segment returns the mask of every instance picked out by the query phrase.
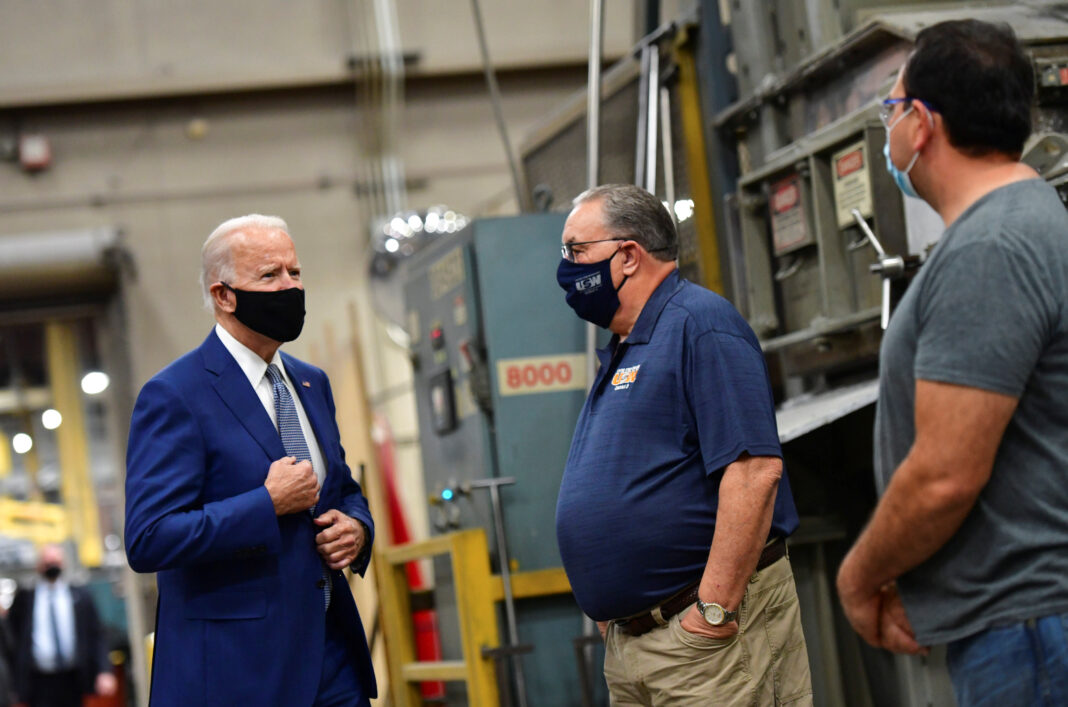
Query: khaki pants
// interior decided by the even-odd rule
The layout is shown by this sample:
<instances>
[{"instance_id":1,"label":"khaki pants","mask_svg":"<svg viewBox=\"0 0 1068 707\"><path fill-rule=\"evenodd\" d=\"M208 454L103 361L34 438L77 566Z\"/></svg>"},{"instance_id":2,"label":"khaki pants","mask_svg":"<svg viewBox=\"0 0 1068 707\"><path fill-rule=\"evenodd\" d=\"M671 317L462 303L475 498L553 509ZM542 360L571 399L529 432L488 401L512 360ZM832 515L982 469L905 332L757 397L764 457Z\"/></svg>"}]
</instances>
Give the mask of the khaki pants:
<instances>
[{"instance_id":1,"label":"khaki pants","mask_svg":"<svg viewBox=\"0 0 1068 707\"><path fill-rule=\"evenodd\" d=\"M728 639L714 639L689 633L679 625L682 614L672 617L668 624L658 627L639 637L628 636L611 622L606 633L605 675L613 707L640 705L647 707L708 706L732 705L761 707L775 705L812 706L812 693L807 653L800 621L799 604L788 558L783 558L752 576L739 611L740 634Z\"/></svg>"}]
</instances>

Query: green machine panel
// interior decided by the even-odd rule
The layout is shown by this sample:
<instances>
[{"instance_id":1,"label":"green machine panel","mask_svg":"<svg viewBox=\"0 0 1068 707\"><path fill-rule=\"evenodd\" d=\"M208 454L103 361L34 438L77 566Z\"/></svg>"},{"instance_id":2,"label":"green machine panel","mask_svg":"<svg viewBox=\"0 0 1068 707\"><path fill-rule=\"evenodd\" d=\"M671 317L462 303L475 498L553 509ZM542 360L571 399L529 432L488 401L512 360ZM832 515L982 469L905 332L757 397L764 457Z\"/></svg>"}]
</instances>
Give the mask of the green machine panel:
<instances>
[{"instance_id":1,"label":"green machine panel","mask_svg":"<svg viewBox=\"0 0 1068 707\"><path fill-rule=\"evenodd\" d=\"M478 280L490 369L498 476L515 476L516 487L501 490L509 499L504 516L510 551L522 571L561 566L554 530L556 497L577 417L585 397L585 324L570 310L556 281L564 216L556 213L538 216L481 221L475 226L474 243L479 263Z\"/></svg>"},{"instance_id":2,"label":"green machine panel","mask_svg":"<svg viewBox=\"0 0 1068 707\"><path fill-rule=\"evenodd\" d=\"M568 307L555 278L565 214L539 214L477 221L423 250L409 262L405 296L412 350L425 484L434 501L429 507L433 534L481 526L490 540L493 570L499 571L493 518L486 489L462 490L465 482L495 477L514 477L515 483L500 488L507 546L513 570L524 571L561 567L555 532L556 499L573 431L586 391L585 325ZM534 649L522 657L528 705L581 706L580 680L572 640L582 634L582 614L569 595L516 602L518 641ZM458 621L448 562L435 560L435 598L445 659L460 658ZM466 704L462 686L448 685L447 704ZM508 644L503 608L500 617L502 645ZM604 651L594 651L593 662L598 663Z\"/></svg>"}]
</instances>

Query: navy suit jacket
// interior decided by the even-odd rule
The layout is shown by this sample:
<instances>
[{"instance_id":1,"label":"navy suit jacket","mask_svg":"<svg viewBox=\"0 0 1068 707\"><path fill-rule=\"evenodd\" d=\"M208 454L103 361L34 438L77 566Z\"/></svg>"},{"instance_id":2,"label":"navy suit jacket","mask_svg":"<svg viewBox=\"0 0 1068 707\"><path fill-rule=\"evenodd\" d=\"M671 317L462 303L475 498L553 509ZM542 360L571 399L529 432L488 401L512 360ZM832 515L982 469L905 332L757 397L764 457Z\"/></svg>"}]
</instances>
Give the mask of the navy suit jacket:
<instances>
[{"instance_id":1,"label":"navy suit jacket","mask_svg":"<svg viewBox=\"0 0 1068 707\"><path fill-rule=\"evenodd\" d=\"M163 369L142 388L133 411L127 454L125 543L129 564L137 572L157 572L158 600L151 701L153 706L184 705L312 705L320 682L325 630L321 565L314 537L320 531L306 511L278 517L264 483L271 463L286 456L280 436L243 371L212 330L203 344ZM363 522L374 533L367 503L344 460L329 382L324 372L283 353L282 360L320 445L327 468L317 512L336 509ZM340 571L333 571L331 614L350 638L366 695L375 696L376 688L367 643L352 595ZM370 554L365 551L352 569L363 575Z\"/></svg>"}]
</instances>

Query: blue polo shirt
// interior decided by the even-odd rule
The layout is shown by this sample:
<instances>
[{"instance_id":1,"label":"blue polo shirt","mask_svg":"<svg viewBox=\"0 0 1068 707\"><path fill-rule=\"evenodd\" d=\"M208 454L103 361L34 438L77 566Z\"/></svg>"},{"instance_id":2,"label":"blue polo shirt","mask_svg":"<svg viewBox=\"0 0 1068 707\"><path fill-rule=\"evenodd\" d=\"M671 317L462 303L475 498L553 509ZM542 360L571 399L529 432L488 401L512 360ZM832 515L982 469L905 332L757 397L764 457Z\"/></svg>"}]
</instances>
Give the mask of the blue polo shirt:
<instances>
[{"instance_id":1,"label":"blue polo shirt","mask_svg":"<svg viewBox=\"0 0 1068 707\"><path fill-rule=\"evenodd\" d=\"M596 621L622 618L650 608L702 577L715 528L719 484L725 467L746 452L755 456L782 456L766 364L755 334L727 299L679 278L676 270L650 296L625 343L613 337L607 348L598 352L602 364L577 423L558 498L556 528L562 561L580 608ZM784 471L775 504L771 536L788 536L798 527L798 516Z\"/></svg>"}]
</instances>

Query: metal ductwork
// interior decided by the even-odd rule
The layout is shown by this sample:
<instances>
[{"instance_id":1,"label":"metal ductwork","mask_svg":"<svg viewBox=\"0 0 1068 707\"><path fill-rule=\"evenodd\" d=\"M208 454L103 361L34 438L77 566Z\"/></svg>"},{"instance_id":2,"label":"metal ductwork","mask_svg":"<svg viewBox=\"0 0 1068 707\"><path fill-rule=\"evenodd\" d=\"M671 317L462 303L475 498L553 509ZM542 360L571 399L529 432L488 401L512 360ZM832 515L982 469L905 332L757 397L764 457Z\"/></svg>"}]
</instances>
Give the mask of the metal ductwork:
<instances>
[{"instance_id":1,"label":"metal ductwork","mask_svg":"<svg viewBox=\"0 0 1068 707\"><path fill-rule=\"evenodd\" d=\"M127 259L121 244L121 232L113 226L89 229L29 233L0 236L0 305L17 301L106 295L118 289L122 263Z\"/></svg>"}]
</instances>

